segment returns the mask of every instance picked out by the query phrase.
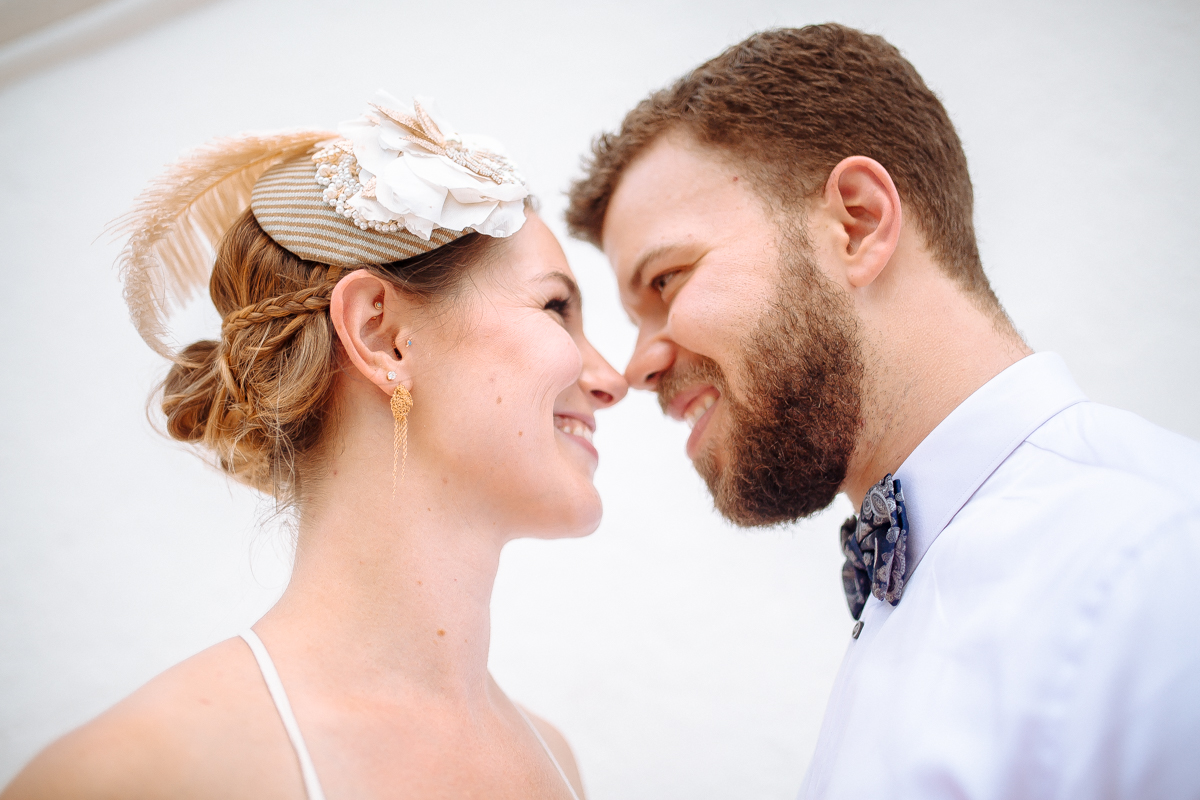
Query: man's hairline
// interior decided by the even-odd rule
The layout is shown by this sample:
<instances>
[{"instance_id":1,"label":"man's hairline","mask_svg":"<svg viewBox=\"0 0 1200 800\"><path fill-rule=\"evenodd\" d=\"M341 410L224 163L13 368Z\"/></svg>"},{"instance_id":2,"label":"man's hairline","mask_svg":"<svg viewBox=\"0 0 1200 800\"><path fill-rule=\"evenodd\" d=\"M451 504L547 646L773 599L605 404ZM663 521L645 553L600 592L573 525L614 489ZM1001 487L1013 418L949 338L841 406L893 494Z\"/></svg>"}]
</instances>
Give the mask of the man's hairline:
<instances>
[{"instance_id":1,"label":"man's hairline","mask_svg":"<svg viewBox=\"0 0 1200 800\"><path fill-rule=\"evenodd\" d=\"M776 222L781 222L783 215L800 211L807 213L812 197L803 197L791 202L779 194L760 187L761 181L752 159L739 156L732 148L702 141L684 122L676 121L642 144L622 168L607 194L604 213L600 223L596 245L603 253L605 231L612 203L627 175L648 153L666 139L676 138L681 146L701 155L707 155L728 167L746 171L746 185L763 204L765 212Z\"/></svg>"}]
</instances>

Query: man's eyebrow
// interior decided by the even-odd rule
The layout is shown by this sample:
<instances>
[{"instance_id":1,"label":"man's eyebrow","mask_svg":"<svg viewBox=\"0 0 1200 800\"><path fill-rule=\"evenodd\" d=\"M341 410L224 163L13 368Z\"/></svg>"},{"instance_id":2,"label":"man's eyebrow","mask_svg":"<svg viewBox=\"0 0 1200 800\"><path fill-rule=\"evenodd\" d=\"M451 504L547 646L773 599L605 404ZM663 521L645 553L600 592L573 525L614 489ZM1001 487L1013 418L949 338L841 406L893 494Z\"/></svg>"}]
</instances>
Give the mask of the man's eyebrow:
<instances>
[{"instance_id":1,"label":"man's eyebrow","mask_svg":"<svg viewBox=\"0 0 1200 800\"><path fill-rule=\"evenodd\" d=\"M682 245L672 243L655 247L644 253L637 262L629 283L630 291L637 292L643 287L643 274L649 265L681 248Z\"/></svg>"},{"instance_id":2,"label":"man's eyebrow","mask_svg":"<svg viewBox=\"0 0 1200 800\"><path fill-rule=\"evenodd\" d=\"M570 296L570 300L576 305L581 304L581 293L575 280L570 276L560 271L555 270L544 274L540 276L540 280L558 280L565 284Z\"/></svg>"}]
</instances>

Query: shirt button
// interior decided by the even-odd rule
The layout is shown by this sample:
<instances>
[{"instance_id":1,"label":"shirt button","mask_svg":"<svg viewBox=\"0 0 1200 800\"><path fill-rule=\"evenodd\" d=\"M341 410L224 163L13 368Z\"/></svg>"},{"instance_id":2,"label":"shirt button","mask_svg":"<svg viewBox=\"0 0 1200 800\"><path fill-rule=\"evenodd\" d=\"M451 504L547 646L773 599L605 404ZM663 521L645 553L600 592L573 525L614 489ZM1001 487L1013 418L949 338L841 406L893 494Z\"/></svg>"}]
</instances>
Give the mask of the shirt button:
<instances>
[{"instance_id":1,"label":"shirt button","mask_svg":"<svg viewBox=\"0 0 1200 800\"><path fill-rule=\"evenodd\" d=\"M852 638L856 640L858 639L864 625L862 620L856 622L852 630Z\"/></svg>"}]
</instances>

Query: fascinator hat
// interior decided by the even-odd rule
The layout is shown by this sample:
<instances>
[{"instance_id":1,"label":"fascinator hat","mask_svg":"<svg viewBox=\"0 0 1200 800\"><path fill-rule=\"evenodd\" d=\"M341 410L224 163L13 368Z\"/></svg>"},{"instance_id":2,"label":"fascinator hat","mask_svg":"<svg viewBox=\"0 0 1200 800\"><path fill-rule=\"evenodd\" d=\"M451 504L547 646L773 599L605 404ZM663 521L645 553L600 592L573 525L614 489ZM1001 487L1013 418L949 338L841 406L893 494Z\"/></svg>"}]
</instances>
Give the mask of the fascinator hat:
<instances>
[{"instance_id":1,"label":"fascinator hat","mask_svg":"<svg viewBox=\"0 0 1200 800\"><path fill-rule=\"evenodd\" d=\"M215 248L227 229L249 208L262 230L284 249L301 258L338 268L389 263L423 254L471 232L502 238L515 234L523 225L525 203L530 194L525 181L500 144L486 137L460 134L440 115L431 101L417 97L410 108L382 91L363 116L339 125L337 133L313 128L266 133L246 133L213 141L184 156L151 183L128 213L113 224L116 232L130 237L118 260L132 319L145 342L164 357L175 357L165 339L168 315L209 280Z\"/></svg>"}]
</instances>

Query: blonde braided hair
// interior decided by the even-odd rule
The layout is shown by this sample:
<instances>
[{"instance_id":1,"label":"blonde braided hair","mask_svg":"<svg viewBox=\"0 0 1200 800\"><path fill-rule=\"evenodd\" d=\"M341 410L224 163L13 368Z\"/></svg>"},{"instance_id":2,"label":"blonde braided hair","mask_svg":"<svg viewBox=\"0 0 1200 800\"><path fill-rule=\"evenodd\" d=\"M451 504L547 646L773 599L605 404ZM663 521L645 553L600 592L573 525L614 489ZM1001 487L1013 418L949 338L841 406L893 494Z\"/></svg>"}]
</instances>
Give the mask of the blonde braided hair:
<instances>
[{"instance_id":1,"label":"blonde braided hair","mask_svg":"<svg viewBox=\"0 0 1200 800\"><path fill-rule=\"evenodd\" d=\"M333 289L346 270L302 260L272 242L248 211L233 225L221 243L209 288L216 306L224 315L221 340L197 342L180 352L162 390L168 433L178 439L203 445L212 452L219 467L243 483L272 494L285 503L294 500L298 485L297 454L312 455L320 448L327 418L333 413L337 339L327 313Z\"/></svg>"},{"instance_id":2,"label":"blonde braided hair","mask_svg":"<svg viewBox=\"0 0 1200 800\"><path fill-rule=\"evenodd\" d=\"M302 477L321 475L327 442L335 435L338 408L337 377L340 371L340 347L327 311L334 286L348 270L301 259L274 242L260 227L250 210L246 210L221 237L209 285L210 295L223 320L221 339L196 341L173 357L174 364L161 387L167 434L177 440L202 446L219 468L239 481L276 497L280 508L294 504L303 494ZM411 296L430 303L454 296L467 270L490 262L508 241L472 233L417 257L389 265L363 265L373 274ZM397 429L401 460L406 452L404 428Z\"/></svg>"}]
</instances>

